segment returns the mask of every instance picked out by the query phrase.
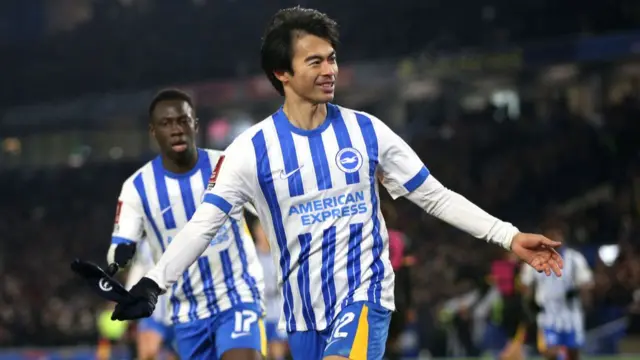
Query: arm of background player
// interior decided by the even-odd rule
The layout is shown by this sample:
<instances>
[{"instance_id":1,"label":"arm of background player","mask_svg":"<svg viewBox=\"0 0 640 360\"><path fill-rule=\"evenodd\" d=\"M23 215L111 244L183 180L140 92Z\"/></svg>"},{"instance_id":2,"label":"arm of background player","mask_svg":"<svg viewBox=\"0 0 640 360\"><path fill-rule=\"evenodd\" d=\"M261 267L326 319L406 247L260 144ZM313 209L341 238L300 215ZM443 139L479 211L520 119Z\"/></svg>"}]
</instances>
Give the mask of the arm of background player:
<instances>
[{"instance_id":1,"label":"arm of background player","mask_svg":"<svg viewBox=\"0 0 640 360\"><path fill-rule=\"evenodd\" d=\"M155 282L164 291L178 280L184 271L198 259L208 246L220 227L227 221L228 215L234 208L242 206L252 198L253 183L251 170L255 165L251 157L244 155L249 147L241 144L236 140L225 152L225 156L220 158L219 163L216 167L218 173L212 174L213 188L206 192L202 204L198 206L192 218L175 237L155 266L146 276Z\"/></svg>"},{"instance_id":2,"label":"arm of background player","mask_svg":"<svg viewBox=\"0 0 640 360\"><path fill-rule=\"evenodd\" d=\"M382 173L382 182L394 199L403 196L422 208L428 213L462 230L475 237L500 245L509 251L513 237L519 232L517 228L492 216L459 194L445 187L431 175L428 169L408 144L379 120L374 122L379 146L379 160Z\"/></svg>"},{"instance_id":3,"label":"arm of background player","mask_svg":"<svg viewBox=\"0 0 640 360\"><path fill-rule=\"evenodd\" d=\"M245 202L244 209L247 211L252 214L252 215L257 217L258 215L257 211L253 205L249 202L247 202L246 204Z\"/></svg>"},{"instance_id":4,"label":"arm of background player","mask_svg":"<svg viewBox=\"0 0 640 360\"><path fill-rule=\"evenodd\" d=\"M144 214L139 196L136 191L132 181L127 180L123 185L118 201L115 218L111 244L107 254L107 260L109 264L115 262L115 252L117 245L125 243L137 243L143 239L144 235Z\"/></svg>"},{"instance_id":5,"label":"arm of background player","mask_svg":"<svg viewBox=\"0 0 640 360\"><path fill-rule=\"evenodd\" d=\"M594 282L593 273L588 264L585 258L582 254L575 250L573 262L574 260L575 271L571 272L573 273L574 281L576 286L580 292L580 298L585 306L589 306L591 304L592 296L592 291L594 287Z\"/></svg>"},{"instance_id":6,"label":"arm of background player","mask_svg":"<svg viewBox=\"0 0 640 360\"><path fill-rule=\"evenodd\" d=\"M531 289L533 284L535 280L535 270L530 266L526 264L522 264L522 268L519 275L522 288L522 294L525 296L531 296Z\"/></svg>"}]
</instances>

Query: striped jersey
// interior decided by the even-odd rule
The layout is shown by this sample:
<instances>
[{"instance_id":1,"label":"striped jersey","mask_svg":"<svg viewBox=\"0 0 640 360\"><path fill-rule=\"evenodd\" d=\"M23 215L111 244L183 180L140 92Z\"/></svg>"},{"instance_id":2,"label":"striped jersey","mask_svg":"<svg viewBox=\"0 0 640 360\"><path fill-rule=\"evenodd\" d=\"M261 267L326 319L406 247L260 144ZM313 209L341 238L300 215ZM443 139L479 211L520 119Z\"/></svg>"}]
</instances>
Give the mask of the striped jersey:
<instances>
[{"instance_id":1,"label":"striped jersey","mask_svg":"<svg viewBox=\"0 0 640 360\"><path fill-rule=\"evenodd\" d=\"M179 174L170 172L163 167L161 157L157 157L143 166L124 182L118 202L116 219L111 243L147 241L156 263L176 235L191 218L200 203L212 173L213 166L218 162L221 152L207 149L198 149L198 163L189 173ZM253 241L247 229L242 206L232 212L217 234L211 240L206 250L170 289L169 304L172 323L182 323L210 317L241 303L257 303L262 306L263 277Z\"/></svg>"},{"instance_id":2,"label":"striped jersey","mask_svg":"<svg viewBox=\"0 0 640 360\"><path fill-rule=\"evenodd\" d=\"M522 284L526 286L535 288L535 301L545 309L538 314L537 322L540 328L549 329L561 332L575 331L579 335L584 335L584 314L580 298L575 298L569 301L565 298L568 290L577 289L593 282L593 274L582 254L576 250L565 248L561 252L564 263L562 278L552 274L548 277L543 273L539 273L529 265L524 265L520 275Z\"/></svg>"},{"instance_id":3,"label":"striped jersey","mask_svg":"<svg viewBox=\"0 0 640 360\"><path fill-rule=\"evenodd\" d=\"M257 253L264 272L264 281L265 287L264 296L265 312L266 310L265 320L268 322L277 323L279 322L282 309L282 298L278 286L278 282L275 264L274 263L270 252L266 251L262 253L259 249Z\"/></svg>"},{"instance_id":4,"label":"striped jersey","mask_svg":"<svg viewBox=\"0 0 640 360\"><path fill-rule=\"evenodd\" d=\"M404 196L420 186L430 173L413 150L381 121L368 114L328 104L326 120L314 130L298 129L290 123L282 109L241 134L226 150L214 187L206 193L204 201L216 206L226 213L248 201L253 203L271 246L283 299L282 320L289 332L326 329L345 306L358 301L368 301L394 311L394 276L389 257L388 233L380 210L376 171L382 172L385 186L393 197Z\"/></svg>"},{"instance_id":5,"label":"striped jersey","mask_svg":"<svg viewBox=\"0 0 640 360\"><path fill-rule=\"evenodd\" d=\"M126 289L130 290L155 264L151 247L148 242L141 242L137 247L136 252L131 265L128 270L126 285ZM161 324L167 325L171 325L171 320L169 304L169 294L164 294L159 296L152 317L155 321Z\"/></svg>"}]
</instances>

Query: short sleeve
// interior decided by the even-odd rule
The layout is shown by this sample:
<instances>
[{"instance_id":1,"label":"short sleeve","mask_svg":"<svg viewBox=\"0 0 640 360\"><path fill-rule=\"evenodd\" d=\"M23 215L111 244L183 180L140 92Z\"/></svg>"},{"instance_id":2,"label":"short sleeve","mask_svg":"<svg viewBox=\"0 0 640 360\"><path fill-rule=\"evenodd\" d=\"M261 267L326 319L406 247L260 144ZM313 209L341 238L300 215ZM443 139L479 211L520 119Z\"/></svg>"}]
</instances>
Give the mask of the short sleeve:
<instances>
[{"instance_id":1,"label":"short sleeve","mask_svg":"<svg viewBox=\"0 0 640 360\"><path fill-rule=\"evenodd\" d=\"M576 251L572 253L575 269L574 273L573 273L575 285L580 286L590 285L593 281L593 273L588 264L584 256Z\"/></svg>"},{"instance_id":2,"label":"short sleeve","mask_svg":"<svg viewBox=\"0 0 640 360\"><path fill-rule=\"evenodd\" d=\"M430 173L422 161L415 152L401 137L391 130L388 126L378 119L373 118L374 127L378 140L380 173L379 177L382 183L394 199L409 194L425 182Z\"/></svg>"},{"instance_id":3,"label":"short sleeve","mask_svg":"<svg viewBox=\"0 0 640 360\"><path fill-rule=\"evenodd\" d=\"M253 199L255 188L255 158L251 150L253 145L245 141L246 137L242 137L237 139L230 145L220 157L212 173L207 190L202 201L216 206L228 214L235 208L243 205Z\"/></svg>"},{"instance_id":4,"label":"short sleeve","mask_svg":"<svg viewBox=\"0 0 640 360\"><path fill-rule=\"evenodd\" d=\"M527 264L522 264L522 268L520 272L520 280L521 284L528 287L532 286L535 280L535 276L536 272L533 267Z\"/></svg>"},{"instance_id":5,"label":"short sleeve","mask_svg":"<svg viewBox=\"0 0 640 360\"><path fill-rule=\"evenodd\" d=\"M122 189L117 202L113 233L112 234L112 243L117 244L129 242L140 242L144 237L144 212L139 195L131 181L127 180L123 185Z\"/></svg>"}]
</instances>

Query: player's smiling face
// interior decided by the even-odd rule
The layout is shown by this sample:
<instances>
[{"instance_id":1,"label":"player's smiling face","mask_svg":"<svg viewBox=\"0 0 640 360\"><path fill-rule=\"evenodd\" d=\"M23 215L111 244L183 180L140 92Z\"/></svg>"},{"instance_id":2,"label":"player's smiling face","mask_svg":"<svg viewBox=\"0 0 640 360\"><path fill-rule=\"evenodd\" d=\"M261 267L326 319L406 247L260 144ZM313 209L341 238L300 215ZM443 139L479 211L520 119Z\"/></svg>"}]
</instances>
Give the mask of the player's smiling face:
<instances>
[{"instance_id":1,"label":"player's smiling face","mask_svg":"<svg viewBox=\"0 0 640 360\"><path fill-rule=\"evenodd\" d=\"M158 103L153 111L150 127L150 131L156 140L160 149L163 154L173 160L180 160L182 157L195 151L195 136L197 132L197 120L194 115L194 111L187 102L180 100L166 100Z\"/></svg>"},{"instance_id":2,"label":"player's smiling face","mask_svg":"<svg viewBox=\"0 0 640 360\"><path fill-rule=\"evenodd\" d=\"M285 75L289 87L297 95L314 103L325 103L333 100L338 70L335 50L327 40L313 35L304 34L294 38L292 63L293 75L287 73Z\"/></svg>"}]
</instances>

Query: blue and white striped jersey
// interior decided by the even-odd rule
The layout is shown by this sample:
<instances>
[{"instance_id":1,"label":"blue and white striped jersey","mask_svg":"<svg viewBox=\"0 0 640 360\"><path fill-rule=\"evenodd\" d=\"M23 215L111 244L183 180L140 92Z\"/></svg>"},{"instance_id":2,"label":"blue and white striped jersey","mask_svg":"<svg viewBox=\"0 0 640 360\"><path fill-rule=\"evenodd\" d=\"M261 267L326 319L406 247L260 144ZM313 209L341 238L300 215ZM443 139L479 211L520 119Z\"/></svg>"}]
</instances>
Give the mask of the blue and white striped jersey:
<instances>
[{"instance_id":1,"label":"blue and white striped jersey","mask_svg":"<svg viewBox=\"0 0 640 360\"><path fill-rule=\"evenodd\" d=\"M584 337L584 313L580 298L575 298L569 301L565 297L569 289L579 289L593 283L593 273L583 255L574 249L565 248L560 251L564 261L563 273L562 277L558 277L553 274L549 276L536 272L531 266L524 264L520 275L522 284L531 287L535 285L535 301L545 309L537 315L538 327L545 329L550 329L561 332L575 332L579 338Z\"/></svg>"},{"instance_id":2,"label":"blue and white striped jersey","mask_svg":"<svg viewBox=\"0 0 640 360\"><path fill-rule=\"evenodd\" d=\"M307 131L294 127L281 110L240 135L227 150L214 187L205 194L205 201L228 213L250 200L254 204L270 243L284 300L283 317L288 331L322 330L328 327L342 308L356 301L369 301L394 311L394 276L389 258L387 230L380 211L376 172L382 172L385 186L393 197L404 196L426 182L429 172L414 151L382 122L371 115L329 104L327 118L319 128Z\"/></svg>"},{"instance_id":3,"label":"blue and white striped jersey","mask_svg":"<svg viewBox=\"0 0 640 360\"><path fill-rule=\"evenodd\" d=\"M213 316L239 303L259 303L262 307L263 275L253 242L246 225L242 206L230 211L228 219L208 244L207 248L194 264L185 271L170 291L170 309L172 323L183 323ZM198 149L198 163L189 173L177 174L165 170L159 156L142 167L124 182L119 199L112 243L147 241L150 246L156 263L176 235L192 217L200 203L212 172L213 166L218 162L221 152L212 150Z\"/></svg>"},{"instance_id":4,"label":"blue and white striped jersey","mask_svg":"<svg viewBox=\"0 0 640 360\"><path fill-rule=\"evenodd\" d=\"M127 276L126 287L129 290L153 267L155 263L152 250L149 242L143 241L138 244L134 258L128 270ZM170 311L169 294L164 294L159 296L152 318L157 322L166 325L171 325L171 320Z\"/></svg>"}]
</instances>

